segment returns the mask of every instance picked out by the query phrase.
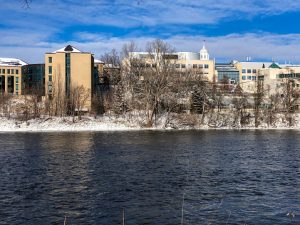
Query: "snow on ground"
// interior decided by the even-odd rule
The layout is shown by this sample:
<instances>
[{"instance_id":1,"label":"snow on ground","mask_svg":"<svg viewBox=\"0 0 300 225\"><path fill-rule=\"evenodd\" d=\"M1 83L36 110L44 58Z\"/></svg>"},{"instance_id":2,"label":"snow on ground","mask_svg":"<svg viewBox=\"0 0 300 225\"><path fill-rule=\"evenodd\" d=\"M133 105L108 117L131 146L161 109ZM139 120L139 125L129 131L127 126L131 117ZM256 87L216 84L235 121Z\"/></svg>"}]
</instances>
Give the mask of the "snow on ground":
<instances>
[{"instance_id":1,"label":"snow on ground","mask_svg":"<svg viewBox=\"0 0 300 225\"><path fill-rule=\"evenodd\" d=\"M204 125L197 124L193 125L183 123L177 119L173 119L172 123L165 125L166 117L163 117L158 120L154 128L143 128L142 125L145 121L139 116L135 115L134 117L122 116L124 117L104 116L96 118L92 117L84 117L80 120L76 119L74 123L72 117L56 117L35 119L27 121L21 121L13 119L8 119L4 117L0 117L0 132L69 132L92 131L124 131L147 130L200 130L219 129L221 130L228 129L289 129L300 130L300 115L295 116L296 120L294 127L288 127L287 123L281 118L279 117L275 126L268 126L265 124L261 124L260 128L255 128L253 122L252 122L246 126L234 126L228 125L211 127L206 121Z\"/></svg>"},{"instance_id":2,"label":"snow on ground","mask_svg":"<svg viewBox=\"0 0 300 225\"><path fill-rule=\"evenodd\" d=\"M108 120L110 118L103 118L95 119L92 117L88 117L78 121L73 122L72 118L66 117L62 118L58 117L51 117L53 118L41 119L36 119L27 121L19 121L12 119L9 120L5 118L0 118L0 132L48 132L55 131L59 132L70 131L70 132L75 131L115 131L136 130L141 128L128 124L123 121L114 120L113 122Z\"/></svg>"}]
</instances>

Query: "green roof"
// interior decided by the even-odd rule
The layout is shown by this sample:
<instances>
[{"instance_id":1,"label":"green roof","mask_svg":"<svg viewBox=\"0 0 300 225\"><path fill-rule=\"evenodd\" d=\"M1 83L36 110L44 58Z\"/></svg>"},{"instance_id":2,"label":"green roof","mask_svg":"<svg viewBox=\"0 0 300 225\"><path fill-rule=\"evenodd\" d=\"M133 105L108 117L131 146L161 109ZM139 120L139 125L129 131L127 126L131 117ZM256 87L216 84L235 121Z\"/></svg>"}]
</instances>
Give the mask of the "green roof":
<instances>
[{"instance_id":1,"label":"green roof","mask_svg":"<svg viewBox=\"0 0 300 225\"><path fill-rule=\"evenodd\" d=\"M277 64L273 62L269 67L269 68L280 69L281 69Z\"/></svg>"}]
</instances>

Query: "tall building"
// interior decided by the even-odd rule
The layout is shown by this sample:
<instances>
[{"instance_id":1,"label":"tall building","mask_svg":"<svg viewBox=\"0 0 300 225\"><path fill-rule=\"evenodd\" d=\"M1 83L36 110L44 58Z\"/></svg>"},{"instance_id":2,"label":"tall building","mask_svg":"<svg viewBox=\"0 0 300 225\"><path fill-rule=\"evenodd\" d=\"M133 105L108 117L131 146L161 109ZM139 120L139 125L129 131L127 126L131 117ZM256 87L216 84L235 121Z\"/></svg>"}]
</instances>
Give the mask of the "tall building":
<instances>
[{"instance_id":1,"label":"tall building","mask_svg":"<svg viewBox=\"0 0 300 225\"><path fill-rule=\"evenodd\" d=\"M21 90L22 84L22 66L28 65L25 62L19 59L11 58L0 58L0 91L1 93L5 93L13 95L21 95L22 93L22 88Z\"/></svg>"},{"instance_id":2,"label":"tall building","mask_svg":"<svg viewBox=\"0 0 300 225\"><path fill-rule=\"evenodd\" d=\"M89 92L89 96L84 110L90 111L91 107L91 102L92 94L94 90L94 58L92 53L88 52L83 52L70 45L50 53L45 53L45 91L47 97L54 97L59 94L65 97L70 95L72 88L83 86L85 90Z\"/></svg>"}]
</instances>

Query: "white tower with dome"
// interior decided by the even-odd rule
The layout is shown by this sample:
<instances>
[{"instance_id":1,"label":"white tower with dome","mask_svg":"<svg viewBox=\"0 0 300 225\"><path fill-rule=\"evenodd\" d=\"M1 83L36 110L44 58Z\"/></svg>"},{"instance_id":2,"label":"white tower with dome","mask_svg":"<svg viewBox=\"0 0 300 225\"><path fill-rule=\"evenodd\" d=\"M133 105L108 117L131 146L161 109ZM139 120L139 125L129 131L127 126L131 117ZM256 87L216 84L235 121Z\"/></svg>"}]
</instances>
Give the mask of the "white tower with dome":
<instances>
[{"instance_id":1,"label":"white tower with dome","mask_svg":"<svg viewBox=\"0 0 300 225\"><path fill-rule=\"evenodd\" d=\"M209 60L209 54L205 46L205 40L203 43L203 46L201 50L200 51L200 60Z\"/></svg>"}]
</instances>

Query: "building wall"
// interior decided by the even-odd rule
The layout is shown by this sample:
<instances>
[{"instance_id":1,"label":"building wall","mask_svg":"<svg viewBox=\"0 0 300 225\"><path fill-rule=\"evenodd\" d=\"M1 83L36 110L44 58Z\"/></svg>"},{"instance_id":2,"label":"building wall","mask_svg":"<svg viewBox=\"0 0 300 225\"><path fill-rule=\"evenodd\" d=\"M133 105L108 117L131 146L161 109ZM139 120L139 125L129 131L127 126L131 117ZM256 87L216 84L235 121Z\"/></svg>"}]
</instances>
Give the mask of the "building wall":
<instances>
[{"instance_id":1,"label":"building wall","mask_svg":"<svg viewBox=\"0 0 300 225\"><path fill-rule=\"evenodd\" d=\"M300 68L298 67L292 67L288 68L280 68L282 69L273 68L261 69L259 73L261 77L262 75L264 79L264 87L266 91L270 94L273 94L279 91L280 92L283 85L287 78L289 78L294 79L296 83L296 87L300 89L299 79L300 77Z\"/></svg>"},{"instance_id":2,"label":"building wall","mask_svg":"<svg viewBox=\"0 0 300 225\"><path fill-rule=\"evenodd\" d=\"M46 96L51 95L53 91L54 95L59 91L61 95L66 96L67 92L66 79L66 54L70 54L70 88L82 85L90 94L89 98L86 105L87 110L91 110L91 100L93 88L93 70L94 72L93 55L90 53L82 53L72 52L68 53L62 52L55 53L45 53L45 78ZM52 62L48 59L52 56ZM50 72L52 67L52 73ZM50 91L52 87L52 92Z\"/></svg>"},{"instance_id":3,"label":"building wall","mask_svg":"<svg viewBox=\"0 0 300 225\"><path fill-rule=\"evenodd\" d=\"M3 89L5 93L16 95L21 95L22 93L22 67L20 66L0 66L0 76L1 82L0 86L2 86L2 82L4 84L4 88ZM9 91L8 86L8 82L11 78L12 80L13 89L10 89L13 91Z\"/></svg>"},{"instance_id":4,"label":"building wall","mask_svg":"<svg viewBox=\"0 0 300 225\"><path fill-rule=\"evenodd\" d=\"M267 68L271 63L266 62L268 63L250 62L238 62L234 64L237 69L238 71L239 69L240 79L240 85L244 92L249 93L254 93L256 88L256 81L260 72L262 68L262 66L264 63ZM245 66L242 65L245 64Z\"/></svg>"},{"instance_id":5,"label":"building wall","mask_svg":"<svg viewBox=\"0 0 300 225\"><path fill-rule=\"evenodd\" d=\"M200 75L202 73L208 80L212 82L214 80L215 72L215 64L213 60L179 60L177 61L176 62L176 67L183 72L187 70L189 70L194 71L192 70L198 71L196 70L200 71Z\"/></svg>"},{"instance_id":6,"label":"building wall","mask_svg":"<svg viewBox=\"0 0 300 225\"><path fill-rule=\"evenodd\" d=\"M44 97L45 93L45 64L30 64L22 67L22 94L38 94Z\"/></svg>"}]
</instances>

